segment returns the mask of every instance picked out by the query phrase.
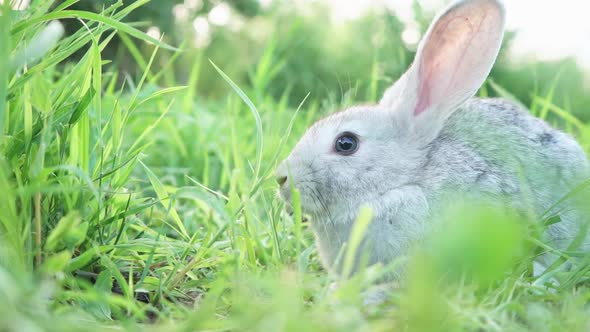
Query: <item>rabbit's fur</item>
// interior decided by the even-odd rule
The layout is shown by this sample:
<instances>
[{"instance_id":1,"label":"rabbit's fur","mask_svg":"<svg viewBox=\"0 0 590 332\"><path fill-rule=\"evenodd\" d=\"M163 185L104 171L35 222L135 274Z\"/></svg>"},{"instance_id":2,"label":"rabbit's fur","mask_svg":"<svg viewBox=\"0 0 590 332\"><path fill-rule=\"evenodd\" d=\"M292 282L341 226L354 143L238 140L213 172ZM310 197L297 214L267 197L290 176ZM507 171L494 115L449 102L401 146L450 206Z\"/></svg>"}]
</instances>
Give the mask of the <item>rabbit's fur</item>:
<instances>
[{"instance_id":1,"label":"rabbit's fur","mask_svg":"<svg viewBox=\"0 0 590 332\"><path fill-rule=\"evenodd\" d=\"M472 98L489 73L499 51L504 27L504 9L497 0L471 0L459 2L448 9L434 22L419 48L414 64L386 93L379 105L354 107L327 117L312 126L277 170L278 178L290 177L281 187L281 196L290 201L290 182L301 192L301 208L311 216L311 225L315 233L322 262L331 269L345 243L361 206L369 205L375 216L366 234L369 263L388 262L407 253L409 248L427 234L441 208L457 200L469 197L515 208L526 213L541 214L587 178L589 166L586 155L574 139L554 129L514 104L498 99L480 99ZM547 237L562 248L576 236L583 215L576 209L567 209L559 213L562 221L549 227ZM351 155L340 155L334 149L334 141L343 133L354 133L359 143L358 151Z\"/></svg>"}]
</instances>

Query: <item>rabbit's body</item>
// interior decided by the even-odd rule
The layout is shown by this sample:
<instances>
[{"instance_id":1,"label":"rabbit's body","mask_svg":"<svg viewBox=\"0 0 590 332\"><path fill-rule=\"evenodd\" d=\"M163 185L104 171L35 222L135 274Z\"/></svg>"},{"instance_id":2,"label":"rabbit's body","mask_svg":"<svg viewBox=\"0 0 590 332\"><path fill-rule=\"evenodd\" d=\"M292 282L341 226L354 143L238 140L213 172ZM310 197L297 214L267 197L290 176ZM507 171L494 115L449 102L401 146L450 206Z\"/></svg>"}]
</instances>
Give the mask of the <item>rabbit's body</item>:
<instances>
[{"instance_id":1,"label":"rabbit's body","mask_svg":"<svg viewBox=\"0 0 590 332\"><path fill-rule=\"evenodd\" d=\"M582 182L588 174L588 161L582 149L573 138L551 127L540 119L534 117L514 104L500 99L478 99L474 98L450 116L437 138L429 144L424 163L423 185L429 188L428 193L447 192L454 189L463 193L472 193L505 201L513 207L520 210L529 210L539 216L544 213L556 202ZM439 201L434 196L428 200Z\"/></svg>"},{"instance_id":2,"label":"rabbit's body","mask_svg":"<svg viewBox=\"0 0 590 332\"><path fill-rule=\"evenodd\" d=\"M444 207L471 199L516 209L522 213L539 216L586 179L589 167L585 154L574 140L509 102L496 99L471 99L490 71L498 53L503 35L504 15L503 6L496 0L464 0L450 7L432 25L420 46L413 65L386 93L378 105L354 107L321 120L309 129L277 172L277 180L281 185L281 194L286 200L290 199L290 182L300 191L302 209L309 215L325 267L334 268L361 206L371 206L374 216L364 242L370 263L380 262L387 263L407 253L408 249L427 235ZM583 213L570 202L552 210L550 215L559 214L562 221L551 226L545 236L559 247L565 247L577 234Z\"/></svg>"},{"instance_id":3,"label":"rabbit's body","mask_svg":"<svg viewBox=\"0 0 590 332\"><path fill-rule=\"evenodd\" d=\"M507 101L496 99L473 99L451 115L440 135L431 143L429 155L436 156L428 161L424 168L429 177L425 182L429 193L459 192L463 195L467 193L478 199L502 204L535 218L548 217L559 217L560 221L549 226L544 237L558 249L564 249L572 243L587 219L584 207L576 196L555 205L590 177L590 166L586 155L578 143L570 136L551 127L540 119L534 117L527 111ZM435 194L428 198L434 204L448 204L450 200ZM545 254L539 263L546 267L553 259ZM587 249L589 241L584 241L580 249Z\"/></svg>"},{"instance_id":4,"label":"rabbit's body","mask_svg":"<svg viewBox=\"0 0 590 332\"><path fill-rule=\"evenodd\" d=\"M354 202L346 200L347 193L311 195L319 209L311 209L311 224L316 236L322 260L329 268L338 258L342 247L348 240L353 223L362 204L371 206L375 215L367 235L366 243L370 244L369 263L386 263L407 253L409 247L419 241L428 233L442 208L469 197L495 204L508 206L524 213L540 216L588 177L588 161L583 151L573 138L553 128L512 103L498 99L479 99L473 98L448 118L438 136L431 142L417 149L416 160L393 167L381 167L379 161L368 158L360 172L353 175L354 181L362 184L369 178L376 181L372 187L354 189L366 193L355 196ZM551 226L547 233L548 240L563 249L574 239L584 215L580 210L564 208L563 204L546 215L560 217L562 221ZM311 188L305 183L299 188L305 195L307 191L320 193L333 190L329 187L318 187L320 179L308 179ZM321 179L333 177L335 169L324 169L310 165L310 173ZM330 122L351 116L345 111L324 120ZM396 158L396 147L382 149L385 155L389 149L392 157ZM322 122L318 122L309 132L321 132ZM322 140L316 137L310 144ZM401 178L399 174L412 174ZM343 206L334 202L342 200Z\"/></svg>"}]
</instances>

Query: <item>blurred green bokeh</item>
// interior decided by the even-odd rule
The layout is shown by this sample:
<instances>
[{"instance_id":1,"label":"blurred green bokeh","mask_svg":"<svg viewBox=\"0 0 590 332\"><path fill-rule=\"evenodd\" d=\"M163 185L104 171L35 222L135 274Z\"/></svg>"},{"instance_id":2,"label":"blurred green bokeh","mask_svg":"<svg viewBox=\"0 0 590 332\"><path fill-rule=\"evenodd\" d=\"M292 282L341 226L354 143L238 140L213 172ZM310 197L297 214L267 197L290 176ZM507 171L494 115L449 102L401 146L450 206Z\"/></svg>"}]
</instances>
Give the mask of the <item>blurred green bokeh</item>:
<instances>
[{"instance_id":1,"label":"blurred green bokeh","mask_svg":"<svg viewBox=\"0 0 590 332\"><path fill-rule=\"evenodd\" d=\"M279 98L287 93L291 105L297 106L309 92L313 99L326 99L345 104L355 101L377 101L380 92L398 78L411 62L415 47L408 47L402 40L401 35L405 28L404 23L390 11L372 12L357 20L337 22L331 19L329 7L321 1L310 1L302 6L301 2L275 1L264 7L256 0L235 0L221 1L199 0L172 0L167 1L152 1L132 12L127 21L139 22L145 31L151 26L159 28L165 41L186 48L184 53L174 66L176 77L186 81L193 63L202 59L211 59L239 84L252 82L256 74L253 68L265 57L269 81L258 93ZM541 98L569 110L583 120L590 119L590 114L586 110L590 102L588 79L573 58L544 62L512 58L509 51L513 37L519 31L509 31L499 59L490 78L526 105L543 104ZM210 65L201 66L198 94L209 98L226 96L227 88ZM113 64L131 73L142 73L132 58L116 41L109 44L110 52L117 55ZM414 4L414 16L423 33L435 13L425 11L417 0ZM221 25L213 23L208 16L213 8L226 6L230 8L229 20ZM72 7L79 9L98 11L115 0L101 1L82 0ZM74 31L79 27L79 22L69 21L69 30ZM169 59L163 54L158 64L163 67ZM488 88L486 95L499 96L498 92ZM195 30L193 22L197 17L202 25ZM124 1L129 5L135 1Z\"/></svg>"}]
</instances>

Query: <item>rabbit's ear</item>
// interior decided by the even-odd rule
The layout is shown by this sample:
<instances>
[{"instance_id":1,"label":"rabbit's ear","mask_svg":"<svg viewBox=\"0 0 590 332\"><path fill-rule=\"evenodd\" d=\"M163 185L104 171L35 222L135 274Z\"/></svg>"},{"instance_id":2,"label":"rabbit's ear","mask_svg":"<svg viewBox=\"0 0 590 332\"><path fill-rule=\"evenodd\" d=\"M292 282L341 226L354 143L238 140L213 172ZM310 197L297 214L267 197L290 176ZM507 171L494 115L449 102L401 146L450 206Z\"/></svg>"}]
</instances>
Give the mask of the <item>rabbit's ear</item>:
<instances>
[{"instance_id":1,"label":"rabbit's ear","mask_svg":"<svg viewBox=\"0 0 590 332\"><path fill-rule=\"evenodd\" d=\"M475 94L489 74L498 54L503 37L505 16L503 5L497 0L465 0L451 6L433 22L419 47L414 63L405 75L387 91L380 104L400 112L412 112L407 116L416 117L423 115L433 122L437 118L445 119L449 113Z\"/></svg>"}]
</instances>

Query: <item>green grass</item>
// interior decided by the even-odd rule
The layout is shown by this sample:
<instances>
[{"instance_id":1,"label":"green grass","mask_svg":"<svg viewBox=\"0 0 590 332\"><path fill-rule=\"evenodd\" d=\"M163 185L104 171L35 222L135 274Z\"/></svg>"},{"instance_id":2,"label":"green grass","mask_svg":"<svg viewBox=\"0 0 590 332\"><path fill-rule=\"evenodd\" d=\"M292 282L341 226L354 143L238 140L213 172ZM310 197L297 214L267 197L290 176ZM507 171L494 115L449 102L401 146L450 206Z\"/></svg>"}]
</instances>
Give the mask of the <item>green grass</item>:
<instances>
[{"instance_id":1,"label":"green grass","mask_svg":"<svg viewBox=\"0 0 590 332\"><path fill-rule=\"evenodd\" d=\"M288 93L276 100L265 92L283 61L274 57L272 42L253 71L248 85L237 86L218 66L216 79L227 82L227 97L220 100L202 100L197 89L201 68L213 65L199 54L194 58L187 82L180 85L169 65L155 66L156 58L174 62L184 54L123 22L127 14L146 0L124 8L119 1L99 14L67 10L74 1L65 1L49 13L50 2L39 2L25 13L11 12L3 5L0 14L0 101L0 127L2 131L0 167L0 326L6 331L121 330L190 331L197 330L308 331L471 330L500 331L587 331L590 327L588 263L564 272L559 264L537 279L530 274L531 248L541 246L532 227L515 216L478 213L455 218L451 228L433 240L431 250L417 250L410 260L408 281L389 291L386 302L378 305L362 304L373 283L394 266L372 266L344 279L333 276L321 269L310 230L297 213L293 219L284 213L272 176L274 168L313 120L339 106L310 98L294 101L301 109L294 109ZM31 46L29 42L53 19L84 20L85 27L65 38L37 61L17 66L13 56ZM588 147L590 127L551 101L551 96L538 95L531 110L539 115L553 116ZM140 77L127 77L111 59L102 58L102 51L117 34L143 71ZM351 239L351 250L343 255L348 272L371 211L365 210ZM543 286L552 277L562 282L554 290ZM508 95L502 88L490 82L487 91ZM449 266L466 273L444 274ZM375 90L370 90L366 99L375 99ZM74 54L80 57L78 61L65 61ZM336 280L342 285L335 291L331 285Z\"/></svg>"}]
</instances>

